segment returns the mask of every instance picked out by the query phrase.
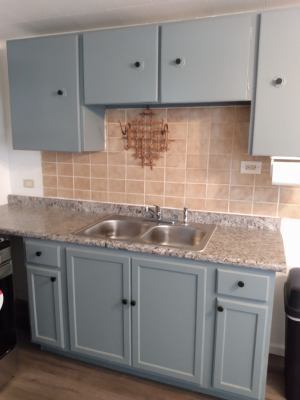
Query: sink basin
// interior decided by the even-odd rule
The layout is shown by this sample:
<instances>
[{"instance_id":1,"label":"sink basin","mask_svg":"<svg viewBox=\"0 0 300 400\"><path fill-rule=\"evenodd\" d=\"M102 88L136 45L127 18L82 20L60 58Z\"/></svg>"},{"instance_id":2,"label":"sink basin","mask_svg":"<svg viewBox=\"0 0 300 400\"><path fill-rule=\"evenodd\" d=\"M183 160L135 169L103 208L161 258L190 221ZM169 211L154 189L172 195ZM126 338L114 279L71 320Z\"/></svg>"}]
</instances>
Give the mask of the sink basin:
<instances>
[{"instance_id":1,"label":"sink basin","mask_svg":"<svg viewBox=\"0 0 300 400\"><path fill-rule=\"evenodd\" d=\"M197 251L202 251L205 247L214 230L215 226L206 224L199 224L181 225L179 224L173 225L143 218L122 216L118 215L114 215L106 217L94 224L77 231L76 234L87 237L131 241L148 244L173 247Z\"/></svg>"},{"instance_id":2,"label":"sink basin","mask_svg":"<svg viewBox=\"0 0 300 400\"><path fill-rule=\"evenodd\" d=\"M147 221L141 218L133 218L121 216L113 217L101 221L93 225L83 229L76 233L83 236L96 237L100 237L112 239L125 240L135 239L139 237L145 233L148 229L155 225L155 222Z\"/></svg>"},{"instance_id":3,"label":"sink basin","mask_svg":"<svg viewBox=\"0 0 300 400\"><path fill-rule=\"evenodd\" d=\"M141 237L144 242L166 246L181 248L195 250L199 251L203 250L212 234L214 229L214 225L208 225L200 224L196 226L180 225L161 225L153 227L149 230Z\"/></svg>"}]
</instances>

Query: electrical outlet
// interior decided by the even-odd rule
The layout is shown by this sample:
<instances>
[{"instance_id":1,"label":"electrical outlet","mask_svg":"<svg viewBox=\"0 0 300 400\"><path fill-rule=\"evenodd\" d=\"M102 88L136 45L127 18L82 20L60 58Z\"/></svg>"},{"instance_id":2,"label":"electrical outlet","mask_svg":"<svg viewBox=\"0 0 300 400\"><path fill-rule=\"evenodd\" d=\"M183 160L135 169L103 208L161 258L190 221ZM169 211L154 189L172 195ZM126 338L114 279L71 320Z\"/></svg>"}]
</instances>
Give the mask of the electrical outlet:
<instances>
[{"instance_id":1,"label":"electrical outlet","mask_svg":"<svg viewBox=\"0 0 300 400\"><path fill-rule=\"evenodd\" d=\"M262 162L256 161L242 161L241 164L241 171L240 169L241 174L261 174Z\"/></svg>"},{"instance_id":2,"label":"electrical outlet","mask_svg":"<svg viewBox=\"0 0 300 400\"><path fill-rule=\"evenodd\" d=\"M24 179L23 182L23 187L26 188L34 188L34 180L32 179Z\"/></svg>"}]
</instances>

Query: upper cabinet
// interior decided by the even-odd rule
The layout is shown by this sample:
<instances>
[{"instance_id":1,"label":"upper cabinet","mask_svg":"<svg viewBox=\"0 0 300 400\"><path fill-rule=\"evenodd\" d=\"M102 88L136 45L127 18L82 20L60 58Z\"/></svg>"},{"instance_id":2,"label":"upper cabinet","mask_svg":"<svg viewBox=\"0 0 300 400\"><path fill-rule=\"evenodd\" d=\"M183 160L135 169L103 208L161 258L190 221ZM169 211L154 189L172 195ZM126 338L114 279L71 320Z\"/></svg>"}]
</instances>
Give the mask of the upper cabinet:
<instances>
[{"instance_id":1,"label":"upper cabinet","mask_svg":"<svg viewBox=\"0 0 300 400\"><path fill-rule=\"evenodd\" d=\"M103 123L104 112L99 108L89 108L83 107L79 41L78 34L66 35L11 41L7 42L10 91L12 127L13 139L13 148L18 149L60 151L69 151L100 150L104 148Z\"/></svg>"},{"instance_id":2,"label":"upper cabinet","mask_svg":"<svg viewBox=\"0 0 300 400\"><path fill-rule=\"evenodd\" d=\"M161 63L161 102L166 103L187 103L235 101L251 100L252 77L253 73L257 15L250 14L208 18L192 21L166 24L162 26Z\"/></svg>"},{"instance_id":3,"label":"upper cabinet","mask_svg":"<svg viewBox=\"0 0 300 400\"><path fill-rule=\"evenodd\" d=\"M252 135L250 145L253 155L296 157L300 157L300 114L299 109L300 91L300 9L283 10L264 12L261 17L257 77L255 101L253 107Z\"/></svg>"},{"instance_id":4,"label":"upper cabinet","mask_svg":"<svg viewBox=\"0 0 300 400\"><path fill-rule=\"evenodd\" d=\"M140 27L136 27L117 29L112 29L83 33L84 63L84 72L85 104L113 104L146 103L153 103L158 101L158 69L159 47L159 26L144 26Z\"/></svg>"}]
</instances>

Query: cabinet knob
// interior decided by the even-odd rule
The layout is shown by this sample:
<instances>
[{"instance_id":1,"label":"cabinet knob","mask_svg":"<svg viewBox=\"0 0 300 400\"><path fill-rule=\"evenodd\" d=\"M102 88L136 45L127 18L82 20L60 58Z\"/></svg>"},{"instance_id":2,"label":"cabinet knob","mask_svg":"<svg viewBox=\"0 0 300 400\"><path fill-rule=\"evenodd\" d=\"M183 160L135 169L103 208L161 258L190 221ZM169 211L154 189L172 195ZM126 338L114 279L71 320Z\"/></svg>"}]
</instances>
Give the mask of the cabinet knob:
<instances>
[{"instance_id":1,"label":"cabinet knob","mask_svg":"<svg viewBox=\"0 0 300 400\"><path fill-rule=\"evenodd\" d=\"M237 285L239 286L237 287L243 288L245 285L246 284L242 281L238 281Z\"/></svg>"},{"instance_id":2,"label":"cabinet knob","mask_svg":"<svg viewBox=\"0 0 300 400\"><path fill-rule=\"evenodd\" d=\"M221 306L218 306L217 309L218 312L223 312L224 310L225 309Z\"/></svg>"},{"instance_id":3,"label":"cabinet knob","mask_svg":"<svg viewBox=\"0 0 300 400\"><path fill-rule=\"evenodd\" d=\"M175 64L178 65L182 64L182 59L180 58L176 58L175 60Z\"/></svg>"},{"instance_id":4,"label":"cabinet knob","mask_svg":"<svg viewBox=\"0 0 300 400\"><path fill-rule=\"evenodd\" d=\"M40 257L42 254L42 252L40 251L38 251L34 254L38 257Z\"/></svg>"},{"instance_id":5,"label":"cabinet knob","mask_svg":"<svg viewBox=\"0 0 300 400\"><path fill-rule=\"evenodd\" d=\"M128 304L128 300L126 299L122 299L122 303L123 305L127 305Z\"/></svg>"},{"instance_id":6,"label":"cabinet knob","mask_svg":"<svg viewBox=\"0 0 300 400\"><path fill-rule=\"evenodd\" d=\"M134 300L132 300L130 304L132 305L130 306L135 306L136 305L136 301Z\"/></svg>"},{"instance_id":7,"label":"cabinet knob","mask_svg":"<svg viewBox=\"0 0 300 400\"><path fill-rule=\"evenodd\" d=\"M51 282L56 282L56 279L58 278L54 277L51 277Z\"/></svg>"},{"instance_id":8,"label":"cabinet knob","mask_svg":"<svg viewBox=\"0 0 300 400\"><path fill-rule=\"evenodd\" d=\"M279 87L283 85L284 81L285 80L281 77L277 77L273 79L273 84L275 87Z\"/></svg>"},{"instance_id":9,"label":"cabinet knob","mask_svg":"<svg viewBox=\"0 0 300 400\"><path fill-rule=\"evenodd\" d=\"M141 66L141 62L140 61L136 61L134 64L134 65L136 68L140 68Z\"/></svg>"},{"instance_id":10,"label":"cabinet knob","mask_svg":"<svg viewBox=\"0 0 300 400\"><path fill-rule=\"evenodd\" d=\"M66 91L64 89L61 89L57 90L56 94L59 96L65 96L66 95Z\"/></svg>"}]
</instances>

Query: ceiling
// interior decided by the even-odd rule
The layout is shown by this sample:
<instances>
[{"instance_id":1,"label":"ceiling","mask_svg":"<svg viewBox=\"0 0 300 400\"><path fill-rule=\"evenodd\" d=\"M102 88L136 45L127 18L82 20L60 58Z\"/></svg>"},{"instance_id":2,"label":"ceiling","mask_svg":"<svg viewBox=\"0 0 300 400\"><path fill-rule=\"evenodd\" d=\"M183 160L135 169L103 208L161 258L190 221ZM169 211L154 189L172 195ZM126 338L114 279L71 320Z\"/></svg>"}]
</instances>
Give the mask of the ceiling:
<instances>
[{"instance_id":1,"label":"ceiling","mask_svg":"<svg viewBox=\"0 0 300 400\"><path fill-rule=\"evenodd\" d=\"M32 36L44 34L91 29L112 26L130 25L168 20L186 19L204 16L257 10L294 5L300 5L300 0L0 0L0 40L18 37Z\"/></svg>"}]
</instances>

